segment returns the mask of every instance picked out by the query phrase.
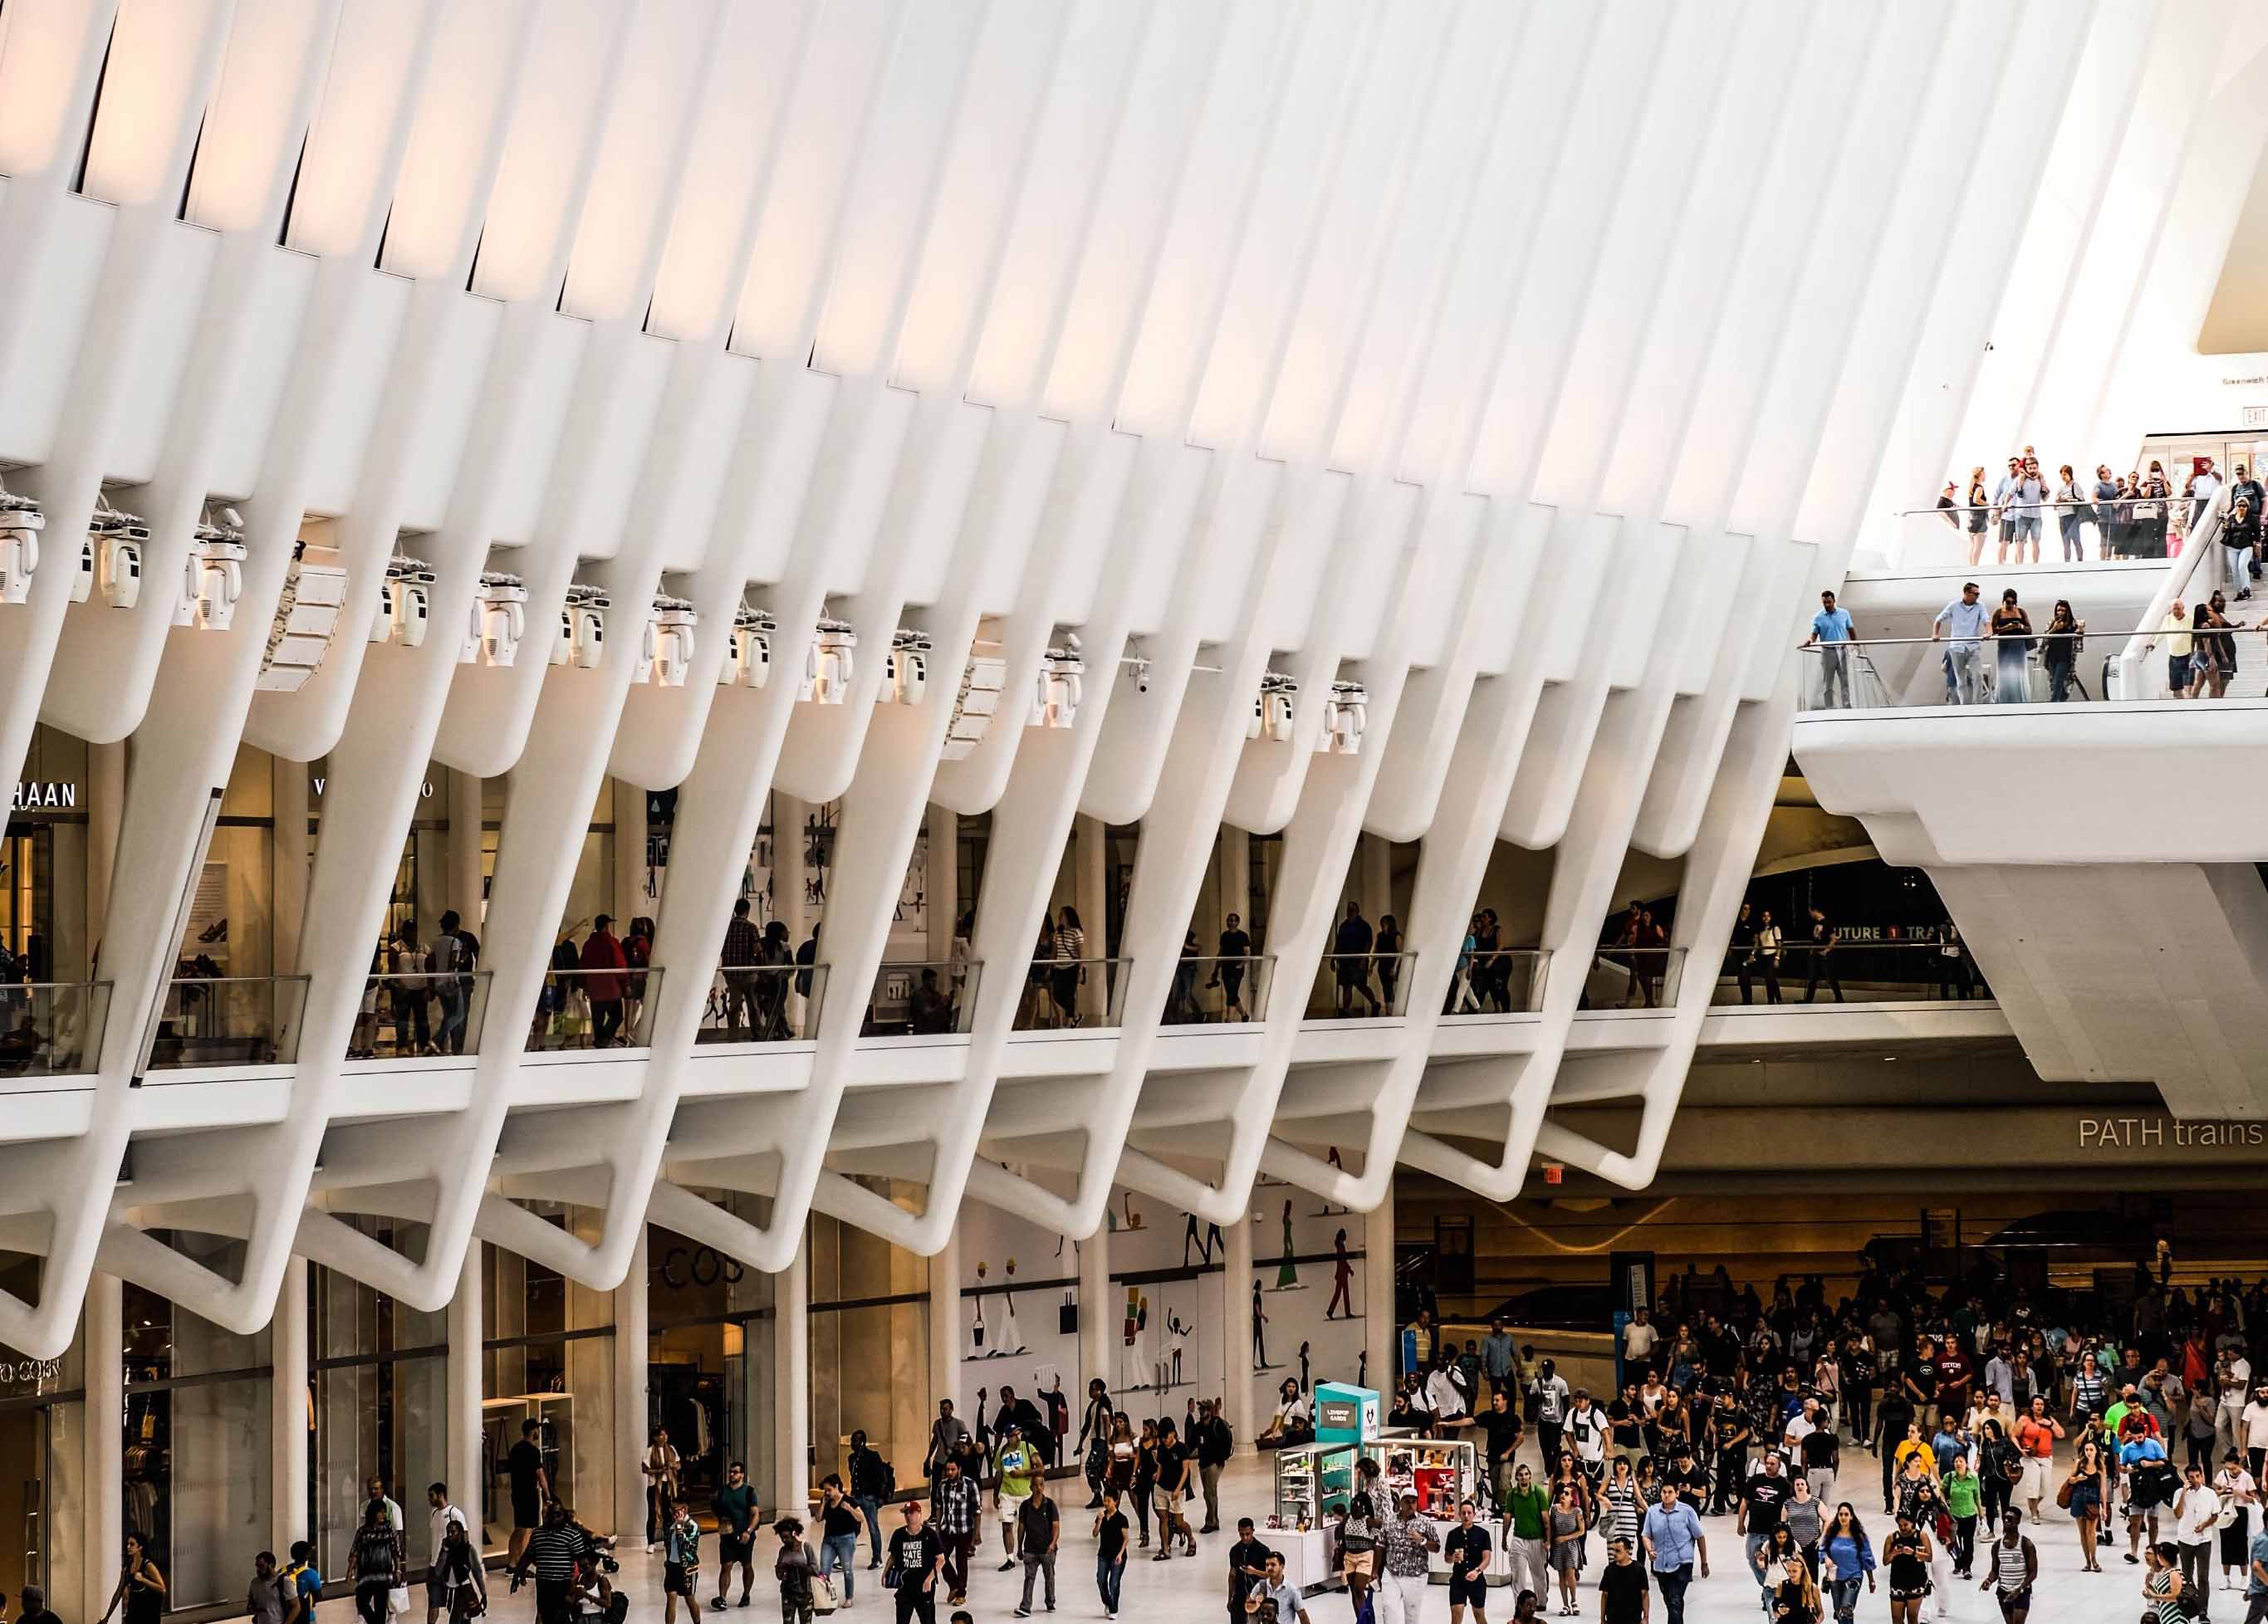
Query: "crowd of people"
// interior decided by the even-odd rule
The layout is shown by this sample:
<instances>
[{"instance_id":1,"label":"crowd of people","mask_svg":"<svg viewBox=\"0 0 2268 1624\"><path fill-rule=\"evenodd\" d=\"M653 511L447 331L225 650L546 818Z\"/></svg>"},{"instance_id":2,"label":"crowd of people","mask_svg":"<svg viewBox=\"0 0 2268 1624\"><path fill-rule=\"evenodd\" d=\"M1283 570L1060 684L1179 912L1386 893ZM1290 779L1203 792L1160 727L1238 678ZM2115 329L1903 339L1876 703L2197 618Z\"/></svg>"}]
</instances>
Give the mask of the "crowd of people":
<instances>
[{"instance_id":1,"label":"crowd of people","mask_svg":"<svg viewBox=\"0 0 2268 1624\"><path fill-rule=\"evenodd\" d=\"M1935 506L1945 525L1967 536L1967 563L1978 566L1988 537L1995 542L1997 564L2040 563L2043 533L2051 515L2057 525L2063 562L2086 561L2085 530L2095 531L2097 559L2163 558L2178 552L2222 486L2222 475L2210 457L2196 458L2176 483L2158 458L2124 474L2114 474L2109 463L2098 464L2092 481L2085 481L2066 463L2048 478L2035 448L2029 445L2007 459L2006 474L1989 480L1985 466L1974 467L1966 483L1948 479ZM2240 463L2230 488L2230 521L2243 509L2256 548L2263 508L2262 487Z\"/></svg>"},{"instance_id":2,"label":"crowd of people","mask_svg":"<svg viewBox=\"0 0 2268 1624\"><path fill-rule=\"evenodd\" d=\"M2268 1339L2268 1284L2172 1288L2164 1254L2126 1303L2009 1290L1985 1278L1933 1288L1912 1274L1870 1268L1834 1304L1818 1277L1778 1284L1768 1304L1756 1291L1699 1293L1635 1315L1621 1334L1619 1390L1594 1396L1513 1342L1503 1320L1460 1352L1423 1312L1404 1337L1423 1368L1404 1372L1394 1416L1424 1430L1475 1438L1519 1591L1558 1596L1558 1614L1577 1617L1593 1590L1609 1624L1641 1614L1614 1601L1616 1591L1651 1583L1675 1624L1694 1576L1709 1573L1707 1518L1733 1517L1738 1556L1719 1533L1721 1564L1746 1562L1768 1620L1852 1620L1863 1597L1886 1591L1892 1620L1944 1619L1962 1582L1992 1594L2011 1624L2031 1614L2051 1505L2077 1548L2081 1573L2107 1573L2111 1554L2134 1569L2153 1619L2208 1620L2215 1589L2246 1593L2248 1624L2268 1618L2268 1531L2255 1527L2268 1454L2268 1372L2255 1381L2253 1356Z\"/></svg>"}]
</instances>

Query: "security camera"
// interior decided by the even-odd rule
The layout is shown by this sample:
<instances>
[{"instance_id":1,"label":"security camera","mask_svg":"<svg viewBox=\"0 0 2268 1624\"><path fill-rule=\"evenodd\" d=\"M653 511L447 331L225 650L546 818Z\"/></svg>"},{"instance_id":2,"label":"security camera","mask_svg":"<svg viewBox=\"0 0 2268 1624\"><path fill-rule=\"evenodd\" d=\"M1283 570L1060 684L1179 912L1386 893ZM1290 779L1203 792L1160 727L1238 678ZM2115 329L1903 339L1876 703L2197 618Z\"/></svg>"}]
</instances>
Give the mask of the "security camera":
<instances>
[{"instance_id":1,"label":"security camera","mask_svg":"<svg viewBox=\"0 0 2268 1624\"><path fill-rule=\"evenodd\" d=\"M1146 658L1138 658L1134 663L1134 679L1138 693L1145 694L1149 692L1151 679L1151 661Z\"/></svg>"}]
</instances>

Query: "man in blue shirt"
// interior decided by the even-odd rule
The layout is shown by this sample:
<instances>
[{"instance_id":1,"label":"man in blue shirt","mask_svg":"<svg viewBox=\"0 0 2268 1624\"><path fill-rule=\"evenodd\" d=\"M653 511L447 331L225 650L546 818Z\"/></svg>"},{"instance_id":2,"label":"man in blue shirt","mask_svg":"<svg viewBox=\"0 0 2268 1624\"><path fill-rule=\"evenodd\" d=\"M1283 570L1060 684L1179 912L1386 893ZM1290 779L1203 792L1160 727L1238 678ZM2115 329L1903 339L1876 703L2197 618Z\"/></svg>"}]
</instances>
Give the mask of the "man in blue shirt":
<instances>
[{"instance_id":1,"label":"man in blue shirt","mask_svg":"<svg viewBox=\"0 0 2268 1624\"><path fill-rule=\"evenodd\" d=\"M1691 1506L1681 1504L1679 1487L1674 1481L1660 1484L1659 1503L1646 1510L1640 1532L1648 1561L1663 1598L1668 1624L1683 1624L1685 1592L1693 1577L1697 1559L1702 1577L1709 1574L1705 1539L1699 1518Z\"/></svg>"},{"instance_id":2,"label":"man in blue shirt","mask_svg":"<svg viewBox=\"0 0 2268 1624\"><path fill-rule=\"evenodd\" d=\"M2247 1612L2245 1624L2262 1624L2262 1620L2268 1620L2268 1527L2251 1538L2248 1552Z\"/></svg>"},{"instance_id":3,"label":"man in blue shirt","mask_svg":"<svg viewBox=\"0 0 2268 1624\"><path fill-rule=\"evenodd\" d=\"M1836 708L1835 691L1839 682L1842 696L1840 708L1852 708L1848 645L1853 639L1853 622L1848 612L1838 607L1833 591L1823 591L1821 595L1822 609L1812 618L1810 636L1802 646L1822 645L1820 658L1822 675L1821 708Z\"/></svg>"},{"instance_id":4,"label":"man in blue shirt","mask_svg":"<svg viewBox=\"0 0 2268 1624\"><path fill-rule=\"evenodd\" d=\"M1978 702L1979 641L1989 626L1989 615L1979 599L1979 586L1972 581L1963 584L1959 598L1945 606L1933 622L1933 641L1950 636L1951 643L1945 658L1949 703L1973 704Z\"/></svg>"}]
</instances>

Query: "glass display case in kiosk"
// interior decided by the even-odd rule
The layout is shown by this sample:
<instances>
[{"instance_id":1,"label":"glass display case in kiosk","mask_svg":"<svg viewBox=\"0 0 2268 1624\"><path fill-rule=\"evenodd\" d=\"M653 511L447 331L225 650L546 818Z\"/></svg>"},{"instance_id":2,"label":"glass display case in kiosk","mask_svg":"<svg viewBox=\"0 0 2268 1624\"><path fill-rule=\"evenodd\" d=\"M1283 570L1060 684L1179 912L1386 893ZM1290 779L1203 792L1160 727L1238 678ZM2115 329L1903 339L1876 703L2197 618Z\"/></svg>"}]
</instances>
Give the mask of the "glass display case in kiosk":
<instances>
[{"instance_id":1,"label":"glass display case in kiosk","mask_svg":"<svg viewBox=\"0 0 2268 1624\"><path fill-rule=\"evenodd\" d=\"M1363 1452L1380 1462L1382 1485L1389 1504L1397 1504L1403 1493L1416 1495L1419 1514L1446 1525L1456 1521L1458 1502L1466 1497L1475 1497L1484 1521L1493 1517L1493 1511L1477 1494L1477 1452L1476 1444L1467 1440L1434 1440L1397 1436L1367 1442Z\"/></svg>"},{"instance_id":2,"label":"glass display case in kiosk","mask_svg":"<svg viewBox=\"0 0 2268 1624\"><path fill-rule=\"evenodd\" d=\"M1285 1554L1287 1576L1304 1591L1336 1582L1336 1532L1332 1519L1349 1504L1362 1445L1351 1441L1287 1447L1277 1451L1275 1466L1275 1508L1265 1536L1269 1544Z\"/></svg>"}]
</instances>

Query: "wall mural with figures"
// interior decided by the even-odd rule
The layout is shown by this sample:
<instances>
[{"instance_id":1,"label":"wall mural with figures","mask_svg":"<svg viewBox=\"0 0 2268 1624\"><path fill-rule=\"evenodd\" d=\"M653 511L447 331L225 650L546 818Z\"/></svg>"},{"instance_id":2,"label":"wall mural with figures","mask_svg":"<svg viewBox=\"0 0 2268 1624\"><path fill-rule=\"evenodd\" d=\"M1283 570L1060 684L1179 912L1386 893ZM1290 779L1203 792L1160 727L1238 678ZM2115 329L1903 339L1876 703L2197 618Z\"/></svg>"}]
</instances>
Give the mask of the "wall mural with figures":
<instances>
[{"instance_id":1,"label":"wall mural with figures","mask_svg":"<svg viewBox=\"0 0 2268 1624\"><path fill-rule=\"evenodd\" d=\"M1064 1431L1062 1452L1076 1440L1088 1377L1101 1374L1118 1404L1136 1418L1171 1415L1180 1422L1200 1399L1219 1396L1237 1375L1252 1384L1256 1429L1274 1412L1281 1383L1363 1378L1363 1232L1359 1216L1265 1177L1255 1187L1251 1213L1253 1277L1239 1283L1223 1278L1228 1245L1222 1226L1207 1224L1159 1200L1122 1188L1115 1191L1108 1231L1111 1289L1101 1305L1079 1302L1078 1244L979 1202L964 1207L961 1231L961 1383L964 1419L990 1425L1006 1402L1029 1402ZM1224 1372L1225 1290L1247 1291L1255 1312L1252 1341ZM1084 1312L1102 1312L1110 1323L1108 1368L1094 1373L1081 1367L1078 1328Z\"/></svg>"}]
</instances>

